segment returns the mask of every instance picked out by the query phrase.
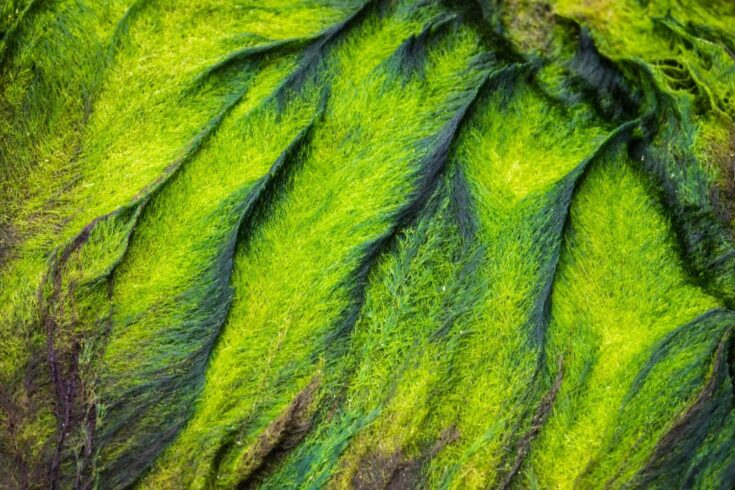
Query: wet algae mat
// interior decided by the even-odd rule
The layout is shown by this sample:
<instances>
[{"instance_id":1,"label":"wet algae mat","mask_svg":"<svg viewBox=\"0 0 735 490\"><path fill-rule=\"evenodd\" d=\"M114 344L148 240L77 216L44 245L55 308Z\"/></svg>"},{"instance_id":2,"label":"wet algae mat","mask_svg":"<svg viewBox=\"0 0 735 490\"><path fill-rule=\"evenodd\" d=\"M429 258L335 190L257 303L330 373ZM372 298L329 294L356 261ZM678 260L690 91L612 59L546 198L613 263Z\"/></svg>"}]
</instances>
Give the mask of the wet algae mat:
<instances>
[{"instance_id":1,"label":"wet algae mat","mask_svg":"<svg viewBox=\"0 0 735 490\"><path fill-rule=\"evenodd\" d=\"M0 488L9 488L524 488L733 488L735 482L735 4L729 0L103 0L5 0L0 7Z\"/></svg>"}]
</instances>

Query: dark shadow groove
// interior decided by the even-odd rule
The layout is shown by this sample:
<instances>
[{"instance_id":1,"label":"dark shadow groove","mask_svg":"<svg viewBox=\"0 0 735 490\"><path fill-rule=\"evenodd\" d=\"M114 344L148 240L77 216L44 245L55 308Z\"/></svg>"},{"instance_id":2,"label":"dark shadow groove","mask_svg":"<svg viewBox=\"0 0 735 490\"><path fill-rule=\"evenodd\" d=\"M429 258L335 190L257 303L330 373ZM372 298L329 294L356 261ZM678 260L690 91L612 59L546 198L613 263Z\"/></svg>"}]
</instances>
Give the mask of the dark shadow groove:
<instances>
[{"instance_id":1,"label":"dark shadow groove","mask_svg":"<svg viewBox=\"0 0 735 490\"><path fill-rule=\"evenodd\" d=\"M653 452L643 467L625 487L630 488L650 488L651 486L676 487L683 483L686 488L693 486L699 469L688 469L698 449L705 439L709 431L721 426L730 414L733 402L732 390L723 386L729 377L727 360L729 351L733 342L733 331L731 327L722 335L715 352L709 379L692 404L673 424L671 428L662 436ZM686 476L685 482L681 479Z\"/></svg>"},{"instance_id":2,"label":"dark shadow groove","mask_svg":"<svg viewBox=\"0 0 735 490\"><path fill-rule=\"evenodd\" d=\"M325 31L321 38L307 48L297 68L265 99L261 102L261 106L272 101L282 106L286 103L286 99L298 93L306 80L319 65L324 51L343 33L355 22L365 16L367 11L381 2L371 1L365 3L359 10L345 21ZM246 230L255 226L255 222L265 213L265 209L277 193L267 190L258 193L258 198L253 201L253 209L248 212L239 226L240 230L239 235L247 234ZM274 181L289 179L283 160L279 160L278 164L271 170L269 182L273 182L269 187L280 185ZM171 179L171 175L178 170L179 165L175 163L151 186L157 191ZM215 342L216 336L211 341L195 351L192 357L201 357L206 361ZM136 392L141 393L155 386L160 389L160 384L153 382L148 386L142 385L127 394L132 396ZM248 52L255 57L269 53L269 49L256 49ZM118 423L116 427L110 427L110 435L107 440L123 428L123 423ZM324 89L319 114L323 111L328 91ZM299 138L303 139L311 133L312 123L306 133L302 133ZM140 415L145 411L145 407L138 407L134 412ZM202 145L200 141L195 141L192 146L197 148ZM172 437L182 425L183 420L172 433ZM133 479L129 484L139 480L143 473ZM235 247L234 240L231 244L233 255ZM148 454L144 463L149 467ZM169 379L168 383L174 384L177 380ZM145 196L145 202L149 200L151 196ZM225 309L229 310L229 302Z\"/></svg>"},{"instance_id":3,"label":"dark shadow groove","mask_svg":"<svg viewBox=\"0 0 735 490\"><path fill-rule=\"evenodd\" d=\"M412 35L401 43L395 51L386 61L386 66L388 71L396 74L402 78L405 85L411 77L416 76L423 78L426 59L428 51L433 43L438 41L443 30L447 29L452 25L456 26L458 25L456 16L445 13L436 16L435 18L428 22L420 33Z\"/></svg>"},{"instance_id":4,"label":"dark shadow groove","mask_svg":"<svg viewBox=\"0 0 735 490\"><path fill-rule=\"evenodd\" d=\"M712 200L712 185L696 156L686 145L691 143L691 122L686 114L682 114L673 96L659 88L650 67L639 60L621 60L629 77L648 95L642 105L643 113L640 118L640 131L629 140L628 151L631 161L644 173L673 228L676 238L677 252L685 265L688 275L704 290L732 309L735 305L735 237L727 224L722 222Z\"/></svg>"},{"instance_id":5,"label":"dark shadow groove","mask_svg":"<svg viewBox=\"0 0 735 490\"><path fill-rule=\"evenodd\" d=\"M569 173L562 182L562 191L555 207L558 211L558 218L555 228L560 238L551 258L551 262L541 296L536 303L535 311L532 321L534 325L535 337L537 345L545 346L546 330L550 321L551 309L551 299L553 292L553 286L557 278L558 266L562 251L564 238L568 233L571 226L571 219L570 212L574 196L584 181L591 167L627 143L640 123L639 118L622 124L612 131L604 141L594 150L592 154ZM539 365L539 370L543 368L545 361L542 347Z\"/></svg>"},{"instance_id":6,"label":"dark shadow groove","mask_svg":"<svg viewBox=\"0 0 735 490\"><path fill-rule=\"evenodd\" d=\"M283 181L289 178L292 166L303 146L310 140L317 115L313 121L299 132L270 168L267 174L260 178L255 185L241 190L245 195L239 206L239 217L237 223L222 249L212 274L215 279L213 287L205 294L205 304L199 304L198 309L215 312L206 319L211 325L200 326L195 330L205 330L204 334L207 338L200 347L173 365L168 365L160 371L146 372L146 377L152 380L120 395L117 402L109 406L110 411L123 410L133 400L152 390L162 394L155 399L136 402L133 410L106 431L104 440L111 440L132 421L139 420L145 412L183 386L201 388L207 364L222 327L226 322L231 306L233 291L230 284L235 252L241 242L247 240L252 229L253 216L261 212ZM167 432L168 436L164 438L152 433L146 445L145 457L127 456L117 463L127 469L139 467L138 475L126 482L117 482L124 486L133 485L143 477L155 458L175 437L191 415L190 409ZM161 376L173 367L175 371L184 370L187 374L181 375ZM114 467L104 473L120 474Z\"/></svg>"},{"instance_id":7,"label":"dark shadow groove","mask_svg":"<svg viewBox=\"0 0 735 490\"><path fill-rule=\"evenodd\" d=\"M537 437L544 425L550 414L561 386L563 379L563 357L559 357L558 362L558 371L554 381L550 389L544 396L538 406L531 422L531 427L516 444L516 454L512 465L500 484L498 484L498 488L505 490L512 488L514 479L518 474L530 451L533 440Z\"/></svg>"},{"instance_id":8,"label":"dark shadow groove","mask_svg":"<svg viewBox=\"0 0 735 490\"><path fill-rule=\"evenodd\" d=\"M455 278L455 281L465 281L476 262L472 258L478 255L471 250L471 242L474 235L476 224L467 206L468 190L459 166L451 163L448 171L453 173L449 178L441 178L441 182L424 207L418 214L410 226L416 230L417 235L409 241L407 247L402 249L401 269L407 269L419 250L427 241L426 233L433 220L439 217L440 213L457 225L463 239L460 252L452 258L457 262L469 261ZM400 454L390 458L390 469L391 473L389 486L394 487L408 481L418 481L418 473L423 464L440 450L443 446L452 442L458 437L458 433L452 427L451 434L443 434L433 448L427 448L417 460L403 460ZM395 395L399 381L419 352L417 340L408 350L405 358L396 369L394 375L381 396L381 401L377 406L385 406ZM333 422L333 409L343 403L344 392L340 392L329 408L316 411L311 427L324 427ZM267 479L282 457L265 466L261 474L248 478L248 485L252 487ZM454 310L443 319L440 329L451 328L452 322L468 311L467 307ZM363 427L380 414L381 409L377 408L360 417L363 421L359 425ZM350 446L351 438L360 431L354 431L346 436L336 454L340 454ZM384 253L398 253L398 240L394 240ZM451 299L453 293L447 292L444 300L448 310L452 308ZM347 386L353 373L350 371L345 374L340 386ZM308 461L301 460L304 463L300 473L302 478L309 465ZM443 212L440 207L447 198L450 202L449 208ZM435 341L436 334L429 336L429 341Z\"/></svg>"},{"instance_id":9,"label":"dark shadow groove","mask_svg":"<svg viewBox=\"0 0 735 490\"><path fill-rule=\"evenodd\" d=\"M105 56L105 66L108 66L115 58L121 42L128 33L131 25L137 18L141 11L150 4L150 0L135 0L127 9L116 25L107 48L107 52Z\"/></svg>"},{"instance_id":10,"label":"dark shadow groove","mask_svg":"<svg viewBox=\"0 0 735 490\"><path fill-rule=\"evenodd\" d=\"M388 0L366 0L357 10L346 19L339 23L324 30L311 45L306 48L298 67L280 86L276 96L278 107L282 110L290 93L298 93L310 78L318 76L318 68L325 57L323 55L345 34L355 25L361 22L372 13L378 13L384 10Z\"/></svg>"},{"instance_id":11,"label":"dark shadow groove","mask_svg":"<svg viewBox=\"0 0 735 490\"><path fill-rule=\"evenodd\" d=\"M28 16L29 18L44 2L44 0L30 0L25 9L19 14L14 23L6 32L1 41L0 50L0 71L4 69L5 67L6 56L15 50L17 42L17 37L22 25Z\"/></svg>"},{"instance_id":12,"label":"dark shadow groove","mask_svg":"<svg viewBox=\"0 0 735 490\"><path fill-rule=\"evenodd\" d=\"M672 350L676 347L677 343L683 340L685 335L689 334L693 331L716 331L717 325L721 323L729 323L735 326L735 313L730 310L722 308L715 308L680 326L669 333L652 348L652 353L634 380L628 393L622 404L624 406L634 397L638 394L645 381L658 362L669 356Z\"/></svg>"},{"instance_id":13,"label":"dark shadow groove","mask_svg":"<svg viewBox=\"0 0 735 490\"><path fill-rule=\"evenodd\" d=\"M574 196L592 166L626 143L639 123L638 119L623 124L611 132L605 140L593 151L591 155L572 170L556 185L555 196L552 200L555 218L551 226L551 231L557 239L542 276L546 278L543 283L540 293L534 303L534 310L525 328L532 333L532 344L538 351L537 363L530 381L531 387L537 387L547 367L547 362L545 346L547 330L551 320L551 300L554 286L558 273L558 266L563 250L565 238L571 225L571 217L570 212ZM507 455L500 468L510 467L509 472L496 484L502 488L510 488L530 451L531 443L541 431L556 398L562 373L561 365L553 386L543 397L533 418L531 427L520 439L513 443L515 454ZM534 403L539 390L532 388L527 391L523 405L528 406ZM519 420L525 420L532 415L529 410ZM516 432L522 428L522 421L516 425Z\"/></svg>"},{"instance_id":14,"label":"dark shadow groove","mask_svg":"<svg viewBox=\"0 0 735 490\"><path fill-rule=\"evenodd\" d=\"M57 388L57 400L59 396L60 384L78 384L75 374L70 380L62 380L61 369L54 343L58 325L51 312L52 306L56 304L60 292L61 274L65 264L71 255L86 243L97 224L103 221L115 219L129 212L133 212L133 223L130 230L126 235L123 253L100 275L89 282L99 284L110 280L112 273L124 259L131 237L146 206L173 178L184 164L193 158L219 127L224 119L239 103L246 91L244 91L231 101L200 131L188 146L183 156L168 165L156 180L137 193L129 204L94 219L63 247L52 252L49 269L45 279L41 283L38 290L38 299L42 322L45 326L47 338L47 354L50 365L52 378ZM59 460L65 437L62 433L58 436L56 454L50 463L51 484L53 488L58 477ZM54 291L50 298L44 299L44 290L51 279L54 285ZM72 369L76 362L76 355L72 354ZM60 421L61 425L66 426L66 422ZM63 401L62 406L69 405Z\"/></svg>"},{"instance_id":15,"label":"dark shadow groove","mask_svg":"<svg viewBox=\"0 0 735 490\"><path fill-rule=\"evenodd\" d=\"M258 462L237 485L236 489L243 490L257 488L259 481L266 475L294 448L304 439L313 426L313 417L308 413L319 386L319 381L318 377L312 380L292 401L288 406L284 414L274 421L257 440L255 449Z\"/></svg>"},{"instance_id":16,"label":"dark shadow groove","mask_svg":"<svg viewBox=\"0 0 735 490\"><path fill-rule=\"evenodd\" d=\"M406 204L392 214L391 219L393 223L387 231L377 238L365 244L360 249L361 261L355 272L339 287L349 287L355 300L353 304L343 315L334 331L325 341L326 345L333 345L334 341L349 332L356 321L365 299L366 279L378 257L389 248L400 232L411 224L424 207L438 183L447 163L449 153L460 128L465 121L469 120L476 104L486 90L490 90L497 81L512 71L518 69L518 64L489 73L489 69L474 90L467 91L466 99L452 119L448 121L438 133L431 152L418 167L415 189L408 197Z\"/></svg>"},{"instance_id":17,"label":"dark shadow groove","mask_svg":"<svg viewBox=\"0 0 735 490\"><path fill-rule=\"evenodd\" d=\"M471 117L474 108L485 92L492 89L499 78L506 76L509 71L515 70L519 67L515 65L492 72L487 68L475 87L466 91L464 101L451 119L440 130L432 143L432 151L417 167L415 190L409 195L406 204L391 215L392 224L388 230L375 239L362 245L358 250L362 258L358 266L351 275L337 286L351 290L352 303L335 323L335 328L327 335L323 342L327 356L338 355L339 343L349 335L357 320L365 302L368 276L382 254L394 247L401 231L417 222L422 214L428 211L427 205L431 204L431 198L439 187L444 171L448 164L450 151L461 128ZM345 393L337 394L338 404ZM465 225L471 226L470 218L466 217Z\"/></svg>"},{"instance_id":18,"label":"dark shadow groove","mask_svg":"<svg viewBox=\"0 0 735 490\"><path fill-rule=\"evenodd\" d=\"M191 84L184 92L183 96L189 95L200 89L208 80L221 74L228 69L239 68L240 63L249 63L256 59L275 54L286 54L294 52L306 46L312 38L295 38L291 39L272 41L269 43L243 48L231 53L224 59L217 62L203 71L192 80Z\"/></svg>"},{"instance_id":19,"label":"dark shadow groove","mask_svg":"<svg viewBox=\"0 0 735 490\"><path fill-rule=\"evenodd\" d=\"M360 247L360 254L363 258L353 274L337 286L349 288L355 301L336 323L336 328L328 334L325 343L329 352L337 343L330 340L344 338L344 334L349 331L355 322L364 302L367 276L372 266L381 254L391 246L400 231L415 221L436 187L447 161L450 148L468 110L492 78L487 68L485 75L480 77L480 81L474 89L467 90L465 95L466 101L449 121L443 127L436 136L436 141L432 142L433 150L418 167L416 178L416 188L409 197L407 204L391 215L393 225L378 238ZM428 33L436 33L437 19L433 20L425 30ZM439 18L438 27L442 27L448 19ZM405 42L394 53L400 55ZM270 466L266 456L263 464ZM248 424L246 420L241 426L240 430ZM235 438L234 432L228 439ZM247 476L242 481L248 481Z\"/></svg>"}]
</instances>

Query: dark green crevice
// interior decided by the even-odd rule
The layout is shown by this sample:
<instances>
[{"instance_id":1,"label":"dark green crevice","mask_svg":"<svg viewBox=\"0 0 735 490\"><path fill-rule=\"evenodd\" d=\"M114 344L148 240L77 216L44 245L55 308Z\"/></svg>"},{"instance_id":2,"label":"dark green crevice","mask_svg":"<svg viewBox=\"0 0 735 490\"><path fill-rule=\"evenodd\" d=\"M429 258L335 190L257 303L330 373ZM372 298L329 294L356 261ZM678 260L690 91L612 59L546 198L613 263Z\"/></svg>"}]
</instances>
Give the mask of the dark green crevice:
<instances>
[{"instance_id":1,"label":"dark green crevice","mask_svg":"<svg viewBox=\"0 0 735 490\"><path fill-rule=\"evenodd\" d=\"M353 300L351 307L346 310L323 342L326 347L327 365L331 366L342 355L350 333L363 307L368 275L378 260L394 246L396 239L404 229L411 226L422 214L430 197L434 192L443 175L451 147L458 131L480 93L487 89L489 73L478 81L478 85L464 94L464 101L454 115L431 140L433 150L419 166L419 171L415 178L414 190L407 200L406 204L392 214L390 228L376 239L360 247L361 262L350 277L346 278L344 284L337 286L351 288ZM431 43L435 36L444 35L443 30L452 28L448 18L441 17L428 25L422 33L403 42L396 52L385 63L389 70L402 77L421 76L422 58L426 56L426 44ZM285 456L282 452L276 452L271 461L267 455L263 463L264 470L259 470L255 476L243 475L243 485L248 486L253 481L266 478L269 468L276 468L277 462ZM483 58L470 62L480 66L486 66ZM408 69L403 68L406 64L410 65ZM309 426L314 427L318 422Z\"/></svg>"},{"instance_id":2,"label":"dark green crevice","mask_svg":"<svg viewBox=\"0 0 735 490\"><path fill-rule=\"evenodd\" d=\"M18 39L19 33L22 29L24 24L30 22L35 11L42 7L44 0L28 0L24 7L17 16L12 24L7 27L0 37L0 70L4 69L4 64L8 53L12 54Z\"/></svg>"},{"instance_id":3,"label":"dark green crevice","mask_svg":"<svg viewBox=\"0 0 735 490\"><path fill-rule=\"evenodd\" d=\"M667 433L661 438L652 455L629 486L635 488L648 488L652 486L677 487L683 482L684 487L694 486L700 468L690 468L691 461L710 431L717 431L731 414L733 407L733 395L728 370L727 357L733 341L733 331L731 325L721 338L714 353L712 368L709 379L699 392L691 406L674 423ZM721 482L726 486L726 481Z\"/></svg>"},{"instance_id":4,"label":"dark green crevice","mask_svg":"<svg viewBox=\"0 0 735 490\"><path fill-rule=\"evenodd\" d=\"M132 223L129 230L124 236L122 253L108 266L102 274L89 281L89 285L105 288L111 287L112 277L117 267L124 259L128 244L140 218L148 204L155 199L176 176L189 160L193 160L229 114L246 94L247 85L228 101L225 107L214 117L209 122L189 144L183 156L167 166L162 175L144 189L140 190L130 203L107 214L96 218L86 226L63 250L58 261L54 260L51 268L54 272L54 283L61 280L61 275L67 258L85 243L94 229L100 222L113 223L119 220L127 222L126 217L131 217ZM58 391L59 385L74 386L80 384L75 368L78 351L61 355L69 365L65 367L58 366L59 362L55 360L50 361L52 374ZM52 309L60 307L57 303L61 302L58 291L45 301L49 304L42 307L47 311L43 316L50 325L55 325L48 312ZM58 435L56 454L52 459L51 463L52 468L58 467L59 459L72 456L63 450L65 437ZM54 345L55 332L48 330L47 349L49 358L57 357ZM250 54L252 58L251 65L262 57L270 55L268 48L252 50ZM79 393L61 397L57 395L59 399L70 399L61 405L68 406ZM86 413L95 409L91 407L78 407L76 411ZM92 437L95 446L99 445L98 437L93 430ZM79 328L73 324L67 327L72 331ZM92 325L85 325L87 332L92 332ZM73 292L67 301L75 301ZM59 422L61 426L67 427L69 422ZM58 415L65 420L69 416ZM54 475L56 470L52 469L50 473ZM76 350L76 344L72 342L72 346ZM273 172L281 167L274 167ZM70 303L66 308L73 308ZM256 190L261 191L261 185Z\"/></svg>"},{"instance_id":5,"label":"dark green crevice","mask_svg":"<svg viewBox=\"0 0 735 490\"><path fill-rule=\"evenodd\" d=\"M169 364L159 372L146 372L145 377L150 381L133 389L115 393L116 401L106 407L108 411L114 414L118 422L106 425L104 433L99 435L97 445L104 446L112 440L130 437L140 431L145 433L142 420L144 415L160 403L180 404L184 401L181 412L178 418L164 422L168 427L157 427L144 438L136 438L135 444L140 450L130 449L125 456L106 464L100 479L112 485L129 486L137 480L160 452L167 446L186 421L193 407L191 398L197 394L204 380L204 371L219 332L227 317L232 299L232 289L229 285L233 267L233 259L236 248L248 240L249 231L254 228L257 218L289 177L298 159L298 154L308 141L312 132L313 122L298 134L273 164L267 174L262 177L252 186L248 186L237 193L238 207L237 213L239 217L230 235L224 243L212 270L205 273L213 276L215 282L204 291L194 288L182 293L182 297L193 295L204 299L197 303L197 309L209 312L206 323L189 326L186 330L191 337L190 343L198 344L196 349L173 365ZM191 394L182 401L179 393L183 390L189 390ZM174 376L167 374L172 367L181 373ZM115 478L126 474L126 480L120 481ZM161 437L159 430L163 430L165 437ZM150 393L155 393L155 398L150 398Z\"/></svg>"}]
</instances>

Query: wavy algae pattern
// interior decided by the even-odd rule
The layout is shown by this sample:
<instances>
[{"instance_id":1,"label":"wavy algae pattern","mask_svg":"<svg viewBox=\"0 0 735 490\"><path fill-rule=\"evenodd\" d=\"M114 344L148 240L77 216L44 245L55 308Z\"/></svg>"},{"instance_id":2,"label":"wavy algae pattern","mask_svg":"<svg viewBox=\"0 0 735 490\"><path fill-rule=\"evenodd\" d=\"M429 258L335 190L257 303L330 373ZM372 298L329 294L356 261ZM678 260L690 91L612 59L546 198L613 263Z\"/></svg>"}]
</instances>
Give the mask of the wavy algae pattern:
<instances>
[{"instance_id":1,"label":"wavy algae pattern","mask_svg":"<svg viewBox=\"0 0 735 490\"><path fill-rule=\"evenodd\" d=\"M352 488L734 488L735 477L735 4L728 0L104 0L7 0L0 5L0 489Z\"/></svg>"}]
</instances>

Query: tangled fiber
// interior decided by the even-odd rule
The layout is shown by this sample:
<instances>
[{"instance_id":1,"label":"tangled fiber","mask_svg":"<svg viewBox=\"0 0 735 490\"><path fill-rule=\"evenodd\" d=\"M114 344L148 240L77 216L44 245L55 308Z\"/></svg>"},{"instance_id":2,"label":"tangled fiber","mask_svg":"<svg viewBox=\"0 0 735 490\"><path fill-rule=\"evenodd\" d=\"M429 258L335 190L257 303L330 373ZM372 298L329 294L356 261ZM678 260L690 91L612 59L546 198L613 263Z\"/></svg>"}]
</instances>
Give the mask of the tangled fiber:
<instances>
[{"instance_id":1,"label":"tangled fiber","mask_svg":"<svg viewBox=\"0 0 735 490\"><path fill-rule=\"evenodd\" d=\"M721 0L4 0L0 5L0 489L330 488L735 488L735 2Z\"/></svg>"}]
</instances>

